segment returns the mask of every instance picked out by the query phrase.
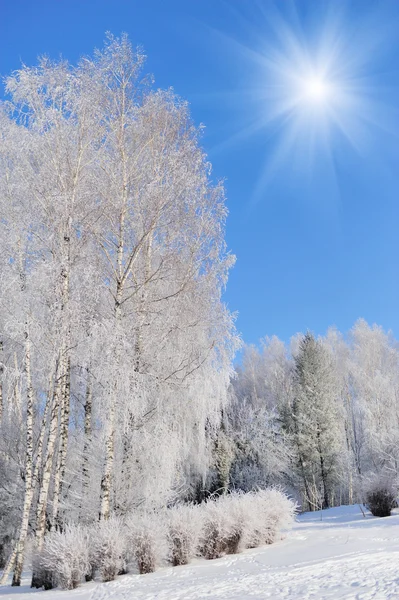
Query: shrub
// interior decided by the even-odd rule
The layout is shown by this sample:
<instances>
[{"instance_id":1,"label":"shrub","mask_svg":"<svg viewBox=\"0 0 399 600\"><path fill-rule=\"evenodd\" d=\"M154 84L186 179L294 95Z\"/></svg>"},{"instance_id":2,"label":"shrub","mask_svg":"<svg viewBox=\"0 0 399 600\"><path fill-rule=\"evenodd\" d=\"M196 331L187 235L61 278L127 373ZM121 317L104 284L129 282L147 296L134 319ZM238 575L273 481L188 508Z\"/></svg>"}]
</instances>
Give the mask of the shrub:
<instances>
[{"instance_id":1,"label":"shrub","mask_svg":"<svg viewBox=\"0 0 399 600\"><path fill-rule=\"evenodd\" d=\"M162 563L166 555L166 551L165 520L164 516L154 513L138 514L130 517L127 522L129 553L136 561L138 569L140 574L150 573L154 571L158 565Z\"/></svg>"},{"instance_id":2,"label":"shrub","mask_svg":"<svg viewBox=\"0 0 399 600\"><path fill-rule=\"evenodd\" d=\"M373 479L368 482L365 487L365 503L367 507L374 516L383 517L390 516L392 510L396 505L397 492L393 483L385 477L381 476Z\"/></svg>"},{"instance_id":3,"label":"shrub","mask_svg":"<svg viewBox=\"0 0 399 600\"><path fill-rule=\"evenodd\" d=\"M65 589L74 589L79 585L89 568L89 543L86 531L81 526L67 525L62 532L52 532L46 536L40 558L40 569L43 574L44 586L48 590L55 585Z\"/></svg>"},{"instance_id":4,"label":"shrub","mask_svg":"<svg viewBox=\"0 0 399 600\"><path fill-rule=\"evenodd\" d=\"M235 531L239 533L240 538L234 553L243 548L254 548L258 546L275 542L281 534L281 530L291 525L296 511L296 505L280 490L272 488L267 490L260 490L243 494L236 494L226 497L225 502L230 503L230 510L235 523Z\"/></svg>"},{"instance_id":5,"label":"shrub","mask_svg":"<svg viewBox=\"0 0 399 600\"><path fill-rule=\"evenodd\" d=\"M216 500L210 499L201 505L203 524L202 532L200 538L200 553L207 559L214 559L219 558L236 547L239 533L231 508L226 506L227 502L222 497Z\"/></svg>"},{"instance_id":6,"label":"shrub","mask_svg":"<svg viewBox=\"0 0 399 600\"><path fill-rule=\"evenodd\" d=\"M204 522L201 540L201 553L208 559L217 558L225 554L234 554L245 548L254 548L264 544L274 543L281 534L281 530L291 525L296 511L296 505L281 491L277 489L270 489L247 493L234 493L220 497L216 500L209 500L203 506Z\"/></svg>"},{"instance_id":7,"label":"shrub","mask_svg":"<svg viewBox=\"0 0 399 600\"><path fill-rule=\"evenodd\" d=\"M281 530L287 528L292 525L296 511L296 504L290 500L281 490L274 488L264 490L258 490L254 495L254 503L257 516L257 531L254 537L259 536L260 544L270 544L275 542L281 535Z\"/></svg>"},{"instance_id":8,"label":"shrub","mask_svg":"<svg viewBox=\"0 0 399 600\"><path fill-rule=\"evenodd\" d=\"M207 559L215 559L227 554L235 554L244 549L272 543L281 535L281 531L292 523L296 506L284 493L277 489L269 489L245 494L241 492L221 496L216 499L209 499L201 505L179 505L159 513L145 513L133 515L125 522L115 517L87 528L79 526L66 526L65 531L51 533L46 537L42 553L34 559L39 561L40 579L47 588L57 585L65 589L72 589L78 586L83 578L92 579L96 569L101 575L102 581L111 581L119 574L126 572L128 558L134 559L141 574L153 572L167 557L174 566L188 564L198 551ZM391 488L380 485L370 488L369 503L371 511L371 500L377 496L381 505L381 497L389 498L390 510L396 497Z\"/></svg>"},{"instance_id":9,"label":"shrub","mask_svg":"<svg viewBox=\"0 0 399 600\"><path fill-rule=\"evenodd\" d=\"M97 540L98 523L94 523L86 526L86 530L89 542L89 563L87 571L85 574L85 581L88 582L92 581L94 579L99 560L98 551L99 550Z\"/></svg>"},{"instance_id":10,"label":"shrub","mask_svg":"<svg viewBox=\"0 0 399 600\"><path fill-rule=\"evenodd\" d=\"M248 514L246 510L247 506L245 502L245 494L241 492L233 492L227 495L221 496L217 499L221 511L229 514L231 522L230 525L230 529L227 533L225 541L225 554L235 554L240 552L244 547L244 541L248 524ZM250 505L248 508L251 509Z\"/></svg>"},{"instance_id":11,"label":"shrub","mask_svg":"<svg viewBox=\"0 0 399 600\"><path fill-rule=\"evenodd\" d=\"M178 505L171 508L167 511L166 520L168 551L168 560L175 566L188 564L196 554L198 546L201 527L201 512L198 507L191 504L186 505Z\"/></svg>"},{"instance_id":12,"label":"shrub","mask_svg":"<svg viewBox=\"0 0 399 600\"><path fill-rule=\"evenodd\" d=\"M117 575L122 571L126 569L126 558L127 542L124 524L120 518L113 517L108 520L102 521L92 528L92 539L90 551L90 559L92 571L96 567L100 572L102 581L106 582L114 580Z\"/></svg>"}]
</instances>

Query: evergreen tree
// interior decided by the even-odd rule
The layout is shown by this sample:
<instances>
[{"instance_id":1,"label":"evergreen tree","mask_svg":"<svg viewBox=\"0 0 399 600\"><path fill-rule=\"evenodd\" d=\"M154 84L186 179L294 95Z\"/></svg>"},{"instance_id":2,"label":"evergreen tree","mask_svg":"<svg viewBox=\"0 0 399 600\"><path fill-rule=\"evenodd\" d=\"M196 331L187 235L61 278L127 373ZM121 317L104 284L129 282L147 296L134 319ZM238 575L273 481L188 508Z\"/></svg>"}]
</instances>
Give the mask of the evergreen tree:
<instances>
[{"instance_id":1,"label":"evergreen tree","mask_svg":"<svg viewBox=\"0 0 399 600\"><path fill-rule=\"evenodd\" d=\"M299 476L302 481L303 493L311 510L321 506L325 508L329 507L339 465L338 452L340 445L340 429L338 425L338 414L335 393L335 383L333 367L328 351L311 333L307 333L300 343L298 353L295 358L294 381L294 395L291 412L288 418L288 425L292 435L296 454L297 467Z\"/></svg>"}]
</instances>

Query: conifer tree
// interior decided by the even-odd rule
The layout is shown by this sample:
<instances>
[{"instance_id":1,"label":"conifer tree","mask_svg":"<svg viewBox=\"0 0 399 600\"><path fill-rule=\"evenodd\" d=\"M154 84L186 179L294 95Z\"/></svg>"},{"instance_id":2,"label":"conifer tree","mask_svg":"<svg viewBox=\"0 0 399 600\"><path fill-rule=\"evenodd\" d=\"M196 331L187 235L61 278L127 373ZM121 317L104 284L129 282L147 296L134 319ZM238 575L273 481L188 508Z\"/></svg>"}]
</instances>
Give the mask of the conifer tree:
<instances>
[{"instance_id":1,"label":"conifer tree","mask_svg":"<svg viewBox=\"0 0 399 600\"><path fill-rule=\"evenodd\" d=\"M304 496L311 510L320 507L326 508L330 506L331 495L338 467L338 451L340 443L340 431L338 424L337 404L335 397L334 374L331 359L327 350L311 333L307 333L300 342L298 354L295 358L294 383L294 395L291 413L289 417L289 425L293 438L296 455L297 467L302 484Z\"/></svg>"}]
</instances>

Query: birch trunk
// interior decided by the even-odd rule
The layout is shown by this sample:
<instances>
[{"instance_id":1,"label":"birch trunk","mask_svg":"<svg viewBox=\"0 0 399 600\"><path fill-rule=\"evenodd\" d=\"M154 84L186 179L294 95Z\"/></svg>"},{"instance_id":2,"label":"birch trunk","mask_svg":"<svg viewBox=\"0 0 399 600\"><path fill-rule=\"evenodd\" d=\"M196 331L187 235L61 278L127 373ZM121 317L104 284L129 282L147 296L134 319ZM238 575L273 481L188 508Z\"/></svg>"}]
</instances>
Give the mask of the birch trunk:
<instances>
[{"instance_id":1,"label":"birch trunk","mask_svg":"<svg viewBox=\"0 0 399 600\"><path fill-rule=\"evenodd\" d=\"M19 537L17 544L17 552L12 584L14 586L20 586L25 552L25 546L28 530L30 510L32 503L34 489L33 472L33 392L31 373L31 352L30 345L29 332L27 329L26 336L26 372L27 392L26 437L26 453L25 476L25 494L21 525Z\"/></svg>"},{"instance_id":2,"label":"birch trunk","mask_svg":"<svg viewBox=\"0 0 399 600\"><path fill-rule=\"evenodd\" d=\"M35 464L34 468L33 477L33 486L35 487L39 480L39 473L41 466L42 462L43 448L45 435L47 427L47 421L49 412L52 404L53 396L53 388L51 380L49 383L49 389L48 393L45 407L42 420L39 437L37 445Z\"/></svg>"},{"instance_id":3,"label":"birch trunk","mask_svg":"<svg viewBox=\"0 0 399 600\"><path fill-rule=\"evenodd\" d=\"M82 467L82 495L81 512L84 505L84 500L88 495L90 477L89 470L89 453L91 444L92 428L92 388L91 381L89 376L86 389L86 394L84 410L85 419L84 422L84 441ZM81 514L81 519L84 520L84 514Z\"/></svg>"},{"instance_id":4,"label":"birch trunk","mask_svg":"<svg viewBox=\"0 0 399 600\"><path fill-rule=\"evenodd\" d=\"M27 392L26 421L26 444L25 467L25 491L20 530L17 541L5 568L1 579L0 584L4 584L15 563L12 586L20 586L24 557L25 545L28 529L30 511L32 503L34 487L33 484L33 391L31 375L31 355L29 334L27 329L25 336L25 365Z\"/></svg>"},{"instance_id":5,"label":"birch trunk","mask_svg":"<svg viewBox=\"0 0 399 600\"><path fill-rule=\"evenodd\" d=\"M17 355L18 354L14 353L14 361L15 377L15 381L13 393L13 402L12 407L9 407L9 410L13 410L17 417L22 424L22 417L21 396L21 392L19 379L18 372L19 374L19 369Z\"/></svg>"},{"instance_id":6,"label":"birch trunk","mask_svg":"<svg viewBox=\"0 0 399 600\"><path fill-rule=\"evenodd\" d=\"M35 461L32 478L31 501L32 504L34 492L38 481L40 468L42 461L43 446L46 429L47 420L52 400L51 384L49 385L49 391L42 420L42 424L38 441ZM10 557L10 568L7 573L12 569L18 552L18 541ZM17 583L14 583L14 579L17 580L14 574L13 581L13 585L21 585ZM18 569L18 562L15 568ZM30 368L30 360L29 362L29 370ZM22 560L22 568L23 566L23 558ZM3 578L0 582L3 583ZM25 514L23 510L23 516ZM26 535L25 540L26 542Z\"/></svg>"},{"instance_id":7,"label":"birch trunk","mask_svg":"<svg viewBox=\"0 0 399 600\"><path fill-rule=\"evenodd\" d=\"M50 482L53 463L54 452L59 424L59 411L61 388L61 383L58 371L56 368L54 391L52 401L49 431L46 450L46 454L44 463L41 489L40 489L36 515L35 547L37 552L41 551L43 544L46 526L46 511ZM42 574L35 567L32 576L32 580L31 587L41 588L43 584L43 579Z\"/></svg>"},{"instance_id":8,"label":"birch trunk","mask_svg":"<svg viewBox=\"0 0 399 600\"><path fill-rule=\"evenodd\" d=\"M105 462L103 476L101 482L101 489L100 520L105 520L109 518L111 505L111 494L112 476L114 460L115 438L115 420L116 404L118 371L119 365L118 354L119 350L117 346L119 340L116 340L115 359L115 380L112 388L110 392L110 400L109 409L107 417L107 423L105 449ZM121 310L122 288L118 283L115 305L115 316L117 328L119 329L119 323L121 319ZM122 253L120 253L120 260L122 263L123 246L119 246L122 248Z\"/></svg>"},{"instance_id":9,"label":"birch trunk","mask_svg":"<svg viewBox=\"0 0 399 600\"><path fill-rule=\"evenodd\" d=\"M119 131L118 142L122 165L121 208L119 219L118 246L116 256L116 270L117 274L114 313L117 335L120 333L121 312L121 306L123 294L123 289L126 278L126 271L123 260L125 248L125 222L127 209L128 191L127 160L125 149L125 115L126 87L122 87L120 127ZM113 374L114 380L111 384L110 394L109 411L107 418L107 427L105 447L105 462L101 486L100 520L108 519L110 515L112 475L114 460L115 438L115 418L118 383L118 377L119 361L118 357L119 351L117 337L115 351L115 373Z\"/></svg>"},{"instance_id":10,"label":"birch trunk","mask_svg":"<svg viewBox=\"0 0 399 600\"><path fill-rule=\"evenodd\" d=\"M59 394L59 415L60 433L56 467L54 477L54 486L52 508L52 515L50 521L50 528L57 527L57 522L62 484L65 468L69 429L70 389L70 360L69 356L70 340L70 332L68 308L70 284L71 257L70 252L71 228L71 216L69 215L64 226L63 243L62 247L63 251L63 264L61 268L61 290L60 329L62 338L63 348L60 361L61 371L60 375L61 383ZM78 174L78 169L74 179L73 191L71 197L71 207L75 201L76 185Z\"/></svg>"},{"instance_id":11,"label":"birch trunk","mask_svg":"<svg viewBox=\"0 0 399 600\"><path fill-rule=\"evenodd\" d=\"M11 554L8 559L1 578L0 581L0 585L4 585L5 584L12 569L13 569L17 553L17 545L16 543Z\"/></svg>"},{"instance_id":12,"label":"birch trunk","mask_svg":"<svg viewBox=\"0 0 399 600\"><path fill-rule=\"evenodd\" d=\"M105 461L105 466L101 483L101 497L100 516L100 520L107 520L110 515L112 474L114 459L115 433L115 404L112 400L108 415L107 428L106 443L105 448L106 452Z\"/></svg>"},{"instance_id":13,"label":"birch trunk","mask_svg":"<svg viewBox=\"0 0 399 600\"><path fill-rule=\"evenodd\" d=\"M60 528L59 517L59 507L63 481L65 472L68 437L70 406L70 360L68 360L68 365L63 380L60 405L60 432L59 447L54 482L54 488L52 508L51 528Z\"/></svg>"}]
</instances>

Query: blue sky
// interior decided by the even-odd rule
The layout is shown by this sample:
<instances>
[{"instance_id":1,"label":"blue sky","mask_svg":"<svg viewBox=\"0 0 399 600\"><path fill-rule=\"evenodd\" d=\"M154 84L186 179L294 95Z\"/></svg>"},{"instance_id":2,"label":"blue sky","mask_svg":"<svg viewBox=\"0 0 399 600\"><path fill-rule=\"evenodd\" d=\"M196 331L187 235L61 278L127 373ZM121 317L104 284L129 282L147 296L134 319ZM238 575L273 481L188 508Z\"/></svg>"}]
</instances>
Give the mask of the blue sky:
<instances>
[{"instance_id":1,"label":"blue sky","mask_svg":"<svg viewBox=\"0 0 399 600\"><path fill-rule=\"evenodd\" d=\"M298 331L309 329L322 334L331 324L346 332L359 316L399 333L399 3L394 0L271 1L217 0L50 0L0 0L0 74L6 75L23 63L35 64L37 55L63 56L72 62L102 45L107 30L117 35L125 30L134 44L142 44L148 57L146 70L154 74L156 87L171 87L190 102L194 122L206 124L203 144L213 166L214 178L225 178L230 215L227 228L228 247L238 257L224 297L231 310L239 312L237 325L246 342L255 342L262 336L275 334L285 340ZM315 99L308 89L315 79L323 85L323 98Z\"/></svg>"}]
</instances>

